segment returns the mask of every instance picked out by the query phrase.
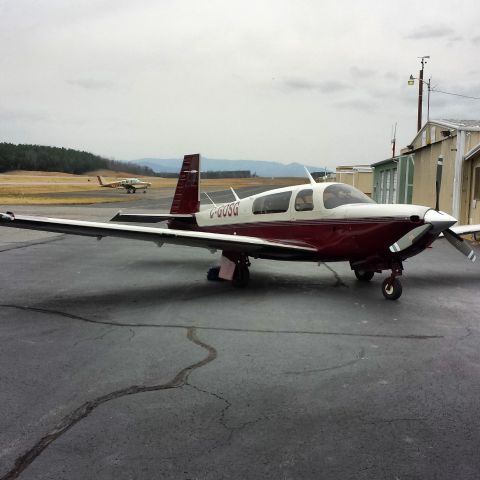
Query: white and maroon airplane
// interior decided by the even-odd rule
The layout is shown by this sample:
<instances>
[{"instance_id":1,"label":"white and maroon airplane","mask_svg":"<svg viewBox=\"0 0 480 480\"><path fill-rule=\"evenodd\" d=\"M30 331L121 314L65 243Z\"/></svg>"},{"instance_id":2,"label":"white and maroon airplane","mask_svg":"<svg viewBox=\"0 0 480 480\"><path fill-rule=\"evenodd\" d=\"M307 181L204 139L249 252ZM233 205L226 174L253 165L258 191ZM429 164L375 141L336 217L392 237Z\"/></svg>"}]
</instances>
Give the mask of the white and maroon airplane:
<instances>
[{"instance_id":1,"label":"white and maroon airplane","mask_svg":"<svg viewBox=\"0 0 480 480\"><path fill-rule=\"evenodd\" d=\"M397 277L402 274L404 260L421 252L442 234L456 248L474 262L475 254L469 246L459 235L480 232L480 225L453 227L457 220L451 216L437 210L429 207L413 205L379 205L354 187L340 183L316 183L307 171L310 184L276 189L241 199L232 191L236 201L200 210L200 154L185 156L169 214L117 214L112 220L120 222L149 223L168 221L168 228L163 228L18 215L9 212L0 214L0 226L56 232L101 238L111 236L155 242L160 246L166 243L205 248L213 252L222 251L221 266L209 269L208 280L224 279L231 280L234 286L245 287L249 279L249 257L276 260L327 262L348 261L359 281L370 281L375 273L390 270L392 274L383 281L382 292L386 299L399 299L403 289ZM441 165L437 177L437 200L441 176Z\"/></svg>"}]
</instances>

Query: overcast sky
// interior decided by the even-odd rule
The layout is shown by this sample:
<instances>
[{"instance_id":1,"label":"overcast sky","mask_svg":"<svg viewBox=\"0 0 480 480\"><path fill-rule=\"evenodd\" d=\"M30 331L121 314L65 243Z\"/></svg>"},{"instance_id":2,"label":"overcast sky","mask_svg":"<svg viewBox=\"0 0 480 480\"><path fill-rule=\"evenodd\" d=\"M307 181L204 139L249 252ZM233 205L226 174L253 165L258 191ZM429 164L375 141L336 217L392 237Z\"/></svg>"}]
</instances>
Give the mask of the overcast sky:
<instances>
[{"instance_id":1,"label":"overcast sky","mask_svg":"<svg viewBox=\"0 0 480 480\"><path fill-rule=\"evenodd\" d=\"M424 74L438 89L480 97L480 5L477 0L422 2L415 1L307 0L174 0L0 0L0 142L31 143L77 148L120 160L147 157L177 157L196 152L211 158L270 160L334 167L340 164L372 163L389 157L392 124L398 122L397 144L402 148L415 136L418 88L406 85L410 74L418 75L420 55L431 55ZM480 119L480 101L432 93L431 118Z\"/></svg>"}]
</instances>

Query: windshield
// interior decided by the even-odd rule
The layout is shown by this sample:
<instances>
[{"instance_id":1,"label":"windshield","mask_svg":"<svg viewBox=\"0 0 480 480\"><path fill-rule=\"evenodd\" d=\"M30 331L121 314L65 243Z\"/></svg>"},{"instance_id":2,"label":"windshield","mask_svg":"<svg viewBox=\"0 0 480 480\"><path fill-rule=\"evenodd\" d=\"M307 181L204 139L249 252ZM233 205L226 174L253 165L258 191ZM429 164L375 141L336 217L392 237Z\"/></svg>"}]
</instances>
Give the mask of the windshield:
<instances>
[{"instance_id":1,"label":"windshield","mask_svg":"<svg viewBox=\"0 0 480 480\"><path fill-rule=\"evenodd\" d=\"M323 195L323 200L325 208L330 209L343 205L349 204L368 203L375 203L372 199L362 192L349 185L343 184L334 184L325 188Z\"/></svg>"}]
</instances>

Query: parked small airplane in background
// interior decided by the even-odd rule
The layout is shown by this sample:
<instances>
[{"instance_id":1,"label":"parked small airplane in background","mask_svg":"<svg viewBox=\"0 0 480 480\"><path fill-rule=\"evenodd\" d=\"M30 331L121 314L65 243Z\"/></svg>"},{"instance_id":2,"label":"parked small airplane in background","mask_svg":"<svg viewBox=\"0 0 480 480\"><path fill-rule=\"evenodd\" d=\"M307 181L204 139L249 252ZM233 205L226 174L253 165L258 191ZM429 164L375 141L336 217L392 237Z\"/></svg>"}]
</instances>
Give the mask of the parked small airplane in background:
<instances>
[{"instance_id":1,"label":"parked small airplane in background","mask_svg":"<svg viewBox=\"0 0 480 480\"><path fill-rule=\"evenodd\" d=\"M146 194L146 189L150 187L151 183L143 181L137 178L125 178L114 182L106 183L104 178L101 176L97 176L100 186L104 187L113 188L123 188L127 190L127 193L134 193L138 190L143 190Z\"/></svg>"},{"instance_id":2,"label":"parked small airplane in background","mask_svg":"<svg viewBox=\"0 0 480 480\"><path fill-rule=\"evenodd\" d=\"M137 225L131 226L113 223L83 221L18 215L8 212L0 215L0 226L39 230L96 237L100 239L109 236L151 241L161 246L166 243L205 248L213 252L218 250L222 252L220 267L211 268L207 276L208 280L227 279L235 286L245 287L249 280L250 257L277 260L327 262L348 261L358 280L368 281L384 270L391 270L391 275L382 282L382 293L386 299L397 300L402 293L402 287L397 277L402 274L404 260L421 252L442 234L456 248L474 262L475 254L469 246L459 235L480 232L480 225L452 227L458 220L438 209L442 164L437 167L437 197L436 208L404 204L377 204L359 190L343 183L316 183L308 172L309 184L276 189L242 199L232 190L235 201L200 210L200 154L185 156L169 214L117 214L112 220L121 222L148 223L168 221L168 229Z\"/></svg>"}]
</instances>

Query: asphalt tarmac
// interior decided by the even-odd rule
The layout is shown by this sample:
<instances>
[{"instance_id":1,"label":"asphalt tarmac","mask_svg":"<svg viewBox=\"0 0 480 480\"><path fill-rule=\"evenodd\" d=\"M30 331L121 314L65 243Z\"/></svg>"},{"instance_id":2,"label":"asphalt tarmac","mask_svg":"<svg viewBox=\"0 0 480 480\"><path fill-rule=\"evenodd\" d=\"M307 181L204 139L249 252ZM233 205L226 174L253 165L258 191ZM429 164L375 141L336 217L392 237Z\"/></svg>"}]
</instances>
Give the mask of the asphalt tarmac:
<instances>
[{"instance_id":1,"label":"asphalt tarmac","mask_svg":"<svg viewBox=\"0 0 480 480\"><path fill-rule=\"evenodd\" d=\"M206 270L219 259L205 250L106 238L102 240L1 228L0 233L0 479L343 479L478 479L480 475L480 296L480 263L472 264L442 240L404 265L403 296L396 302L384 300L379 287L385 275L376 275L370 284L358 283L346 263L314 264L252 260L250 287L244 290L233 289L228 282L207 282ZM119 206L84 207L8 207L15 212L100 220L112 218ZM123 210L138 211L134 204L127 204Z\"/></svg>"}]
</instances>

